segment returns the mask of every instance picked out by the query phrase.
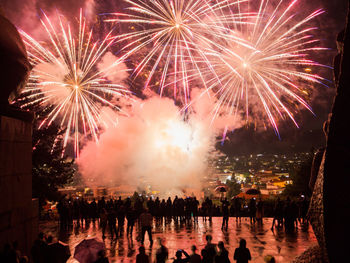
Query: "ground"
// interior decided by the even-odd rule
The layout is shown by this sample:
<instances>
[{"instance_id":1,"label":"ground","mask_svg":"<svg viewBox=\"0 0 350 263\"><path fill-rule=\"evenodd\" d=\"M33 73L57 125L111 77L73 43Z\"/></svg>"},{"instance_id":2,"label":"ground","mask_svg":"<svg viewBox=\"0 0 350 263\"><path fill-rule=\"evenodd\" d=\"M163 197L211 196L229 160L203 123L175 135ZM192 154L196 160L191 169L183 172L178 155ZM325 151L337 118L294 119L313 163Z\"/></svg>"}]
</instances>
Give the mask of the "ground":
<instances>
[{"instance_id":1,"label":"ground","mask_svg":"<svg viewBox=\"0 0 350 263\"><path fill-rule=\"evenodd\" d=\"M238 245L240 239L243 238L247 240L247 247L251 250L252 262L264 262L263 258L267 255L275 256L276 262L290 262L310 247L317 245L316 239L310 226L306 227L302 227L299 225L297 230L291 234L286 234L282 229L271 231L272 218L265 218L263 226L251 226L248 218L243 218L241 223L237 224L234 218L230 218L228 231L221 231L221 218L213 218L213 223L205 222L199 217L198 224L190 225L175 225L173 222L168 225L157 225L153 229L154 246L150 249L147 233L145 240L146 253L151 254L152 262L154 262L154 256L158 246L156 240L157 236L165 239L165 244L169 250L169 258L171 263L177 249L183 249L190 254L190 248L194 243L200 251L205 245L205 238L206 234L212 234L214 244L223 240L227 249L232 263L234 250ZM102 234L97 224L81 227L75 227L71 230L63 231L58 231L58 223L46 222L41 225L41 231L50 232L60 240L70 245L72 256L74 253L74 247L85 238L95 237L102 241ZM138 230L136 226L132 240L126 238L126 234L124 230L124 237L111 242L109 232L104 242L107 249L107 255L111 263L118 262L134 262L141 242L136 241ZM72 263L77 261L72 258L67 262Z\"/></svg>"}]
</instances>

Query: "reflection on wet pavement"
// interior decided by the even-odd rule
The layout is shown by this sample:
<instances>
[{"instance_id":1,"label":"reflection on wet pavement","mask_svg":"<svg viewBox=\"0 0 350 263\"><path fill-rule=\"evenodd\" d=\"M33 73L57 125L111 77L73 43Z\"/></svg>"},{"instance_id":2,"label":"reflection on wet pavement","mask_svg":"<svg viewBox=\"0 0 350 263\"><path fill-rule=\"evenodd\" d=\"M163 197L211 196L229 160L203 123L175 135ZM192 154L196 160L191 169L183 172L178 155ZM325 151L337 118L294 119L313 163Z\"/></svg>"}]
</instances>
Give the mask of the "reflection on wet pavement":
<instances>
[{"instance_id":1,"label":"reflection on wet pavement","mask_svg":"<svg viewBox=\"0 0 350 263\"><path fill-rule=\"evenodd\" d=\"M210 234L213 236L213 244L223 240L227 249L232 263L234 250L238 245L240 239L243 238L247 240L247 247L251 250L252 262L264 262L263 258L267 255L273 255L277 262L290 262L298 255L305 251L307 248L316 244L316 239L310 226L301 228L300 224L298 228L294 233L287 234L281 229L275 229L273 233L270 229L273 220L265 218L262 226L255 225L250 225L249 220L244 218L241 223L237 224L234 218L230 218L228 231L221 231L221 218L213 218L212 223L206 222L199 218L198 223L189 225L172 223L167 225L161 224L155 224L153 228L153 239L156 241L157 237L165 238L165 244L169 250L169 258L172 259L178 249L183 249L189 253L191 245L195 244L198 249L198 254L205 245L205 235ZM124 231L124 235L116 240L111 241L108 231L107 237L104 241L107 249L107 254L110 262L134 262L141 242L136 241L139 229L136 225L132 239L126 237L126 231ZM41 230L45 232L51 231L60 240L69 244L73 256L74 252L74 247L85 238L92 237L102 240L102 233L96 221L95 224L86 225L78 227L74 226L72 230L58 231L58 225L53 226L49 224L42 225ZM157 242L155 242L152 249L149 245L148 237L146 234L145 243L145 247L153 262L157 247ZM72 263L77 261L72 258L67 262Z\"/></svg>"}]
</instances>

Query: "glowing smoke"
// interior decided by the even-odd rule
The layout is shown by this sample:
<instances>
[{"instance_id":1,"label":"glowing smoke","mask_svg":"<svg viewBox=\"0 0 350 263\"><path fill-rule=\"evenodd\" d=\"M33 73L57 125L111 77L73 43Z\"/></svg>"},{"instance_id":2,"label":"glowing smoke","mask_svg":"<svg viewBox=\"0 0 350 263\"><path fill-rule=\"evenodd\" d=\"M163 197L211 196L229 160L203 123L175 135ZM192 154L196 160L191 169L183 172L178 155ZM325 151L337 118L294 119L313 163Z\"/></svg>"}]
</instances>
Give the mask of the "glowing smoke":
<instances>
[{"instance_id":1,"label":"glowing smoke","mask_svg":"<svg viewBox=\"0 0 350 263\"><path fill-rule=\"evenodd\" d=\"M185 121L183 115L179 114L179 109L172 100L155 96L135 105L130 117L120 117L117 127L107 129L101 136L98 144L91 142L83 149L78 161L80 170L87 184L91 186L105 186L128 185L145 189L150 185L152 190L157 190L164 194L174 195L181 192L184 188L200 189L203 176L207 174L207 161L210 153L214 148L217 128L221 125L220 118L211 126L207 112L209 103L214 103L209 99L198 100L199 104L195 104L192 113L187 115ZM241 122L236 122L238 127Z\"/></svg>"}]
</instances>

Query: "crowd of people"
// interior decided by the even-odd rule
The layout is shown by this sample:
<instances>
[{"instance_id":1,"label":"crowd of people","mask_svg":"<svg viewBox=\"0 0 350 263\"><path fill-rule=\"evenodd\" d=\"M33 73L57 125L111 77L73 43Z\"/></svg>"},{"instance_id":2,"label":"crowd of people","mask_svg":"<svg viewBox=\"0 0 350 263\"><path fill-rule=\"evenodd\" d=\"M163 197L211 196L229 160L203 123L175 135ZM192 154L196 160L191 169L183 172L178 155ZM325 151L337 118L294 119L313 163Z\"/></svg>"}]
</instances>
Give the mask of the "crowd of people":
<instances>
[{"instance_id":1,"label":"crowd of people","mask_svg":"<svg viewBox=\"0 0 350 263\"><path fill-rule=\"evenodd\" d=\"M136 263L148 263L152 262L159 263L171 262L176 263L227 263L231 262L229 252L226 248L223 241L219 241L217 245L212 242L212 235L206 235L206 243L202 250L201 248L200 254L197 253L198 249L195 245L191 245L191 255L182 249L177 250L174 256L172 258L169 254L168 248L164 245L162 238L158 238L158 245L154 256L154 260L152 260L152 251L147 254L143 242L139 247L139 252L136 256ZM33 245L31 251L31 262L36 263L65 263L69 258L70 256L69 247L66 253L60 252L59 256L54 251L56 243L54 239L51 235L46 236L41 232L38 236ZM12 247L7 244L0 256L1 262L6 263L29 263L28 257L22 256L20 250L19 252L17 242L14 242ZM245 239L241 239L239 245L231 256L232 260L238 263L248 263L252 258ZM92 263L110 263L105 250L100 250L97 254L97 260ZM265 262L270 263L275 263L275 260L273 256L265 256Z\"/></svg>"},{"instance_id":2,"label":"crowd of people","mask_svg":"<svg viewBox=\"0 0 350 263\"><path fill-rule=\"evenodd\" d=\"M60 227L64 230L74 226L88 226L91 222L99 224L104 240L108 230L111 240L123 237L125 231L128 238L135 236L140 243L140 253L137 257L137 262L147 262L144 246L145 237L147 233L151 248L153 244L152 229L154 223L159 224L168 224L172 222L176 224L198 224L198 217L202 215L202 220L211 222L213 216L222 216L222 230L227 232L230 216L238 224L242 221L242 217L248 218L251 224L263 224L265 202L261 198L245 200L240 198L234 198L228 201L225 197L215 203L208 197L200 204L196 198L183 198L175 197L172 201L170 197L166 200L147 198L138 196L124 199L120 198L107 200L103 197L97 201L95 199L90 202L84 199L62 199L57 205ZM283 200L277 197L273 210L273 219L271 230L278 228L292 231L300 223L308 223L306 215L308 206L308 201L304 197L298 201L294 201L289 198ZM207 247L201 251L201 255L196 254L196 247L192 246L192 255L182 250L177 251L174 262L203 262L207 263L214 262L229 262L228 255L223 243L219 242L217 246L211 244L211 237L207 236ZM34 262L42 263L53 262L49 248L52 241L52 236L45 238L42 232L35 242L31 251L31 257ZM11 263L28 262L28 258L20 255L15 242L12 246L6 245L2 254L5 261ZM249 250L244 250L245 243L242 239L240 249L235 251L234 259L238 262L249 262L239 260L240 256L244 252L246 257L250 258ZM160 241L156 262L165 262L164 258L168 257L166 248ZM108 263L108 258L101 252L97 263ZM138 224L139 233L133 236L134 224Z\"/></svg>"},{"instance_id":3,"label":"crowd of people","mask_svg":"<svg viewBox=\"0 0 350 263\"><path fill-rule=\"evenodd\" d=\"M230 263L229 251L225 247L224 242L221 241L216 245L212 243L212 235L206 235L206 243L205 247L201 250L201 254L197 254L197 247L194 245L191 246L191 254L188 254L185 250L181 249L177 250L173 259L173 263ZM247 263L251 260L251 256L250 251L246 246L246 240L241 238L239 247L235 249L235 251L232 259L238 263ZM155 259L155 263L165 263L169 258L169 254L168 250L162 242L162 239L158 239L159 245L156 254ZM150 263L150 256L146 254L145 246L139 246L139 253L136 257L136 263ZM270 260L266 262L274 263L274 260Z\"/></svg>"},{"instance_id":4,"label":"crowd of people","mask_svg":"<svg viewBox=\"0 0 350 263\"><path fill-rule=\"evenodd\" d=\"M236 197L230 200L223 198L215 204L209 197L205 198L201 204L195 197L181 198L176 196L173 200L170 198L160 200L158 197L154 199L141 196L123 199L121 197L107 200L103 197L97 201L94 199L90 202L84 199L63 199L58 203L57 208L59 215L60 224L63 229L70 226L75 222L78 226L98 220L102 229L103 237L108 226L110 232L117 237L121 235L124 229L125 221L127 222L127 235L132 235L135 223L146 209L152 217L154 217L157 223L165 222L166 225L172 221L176 223L197 223L200 215L204 221L211 221L213 216L222 216L222 230L228 230L228 225L229 217L234 217L236 222L240 222L243 217L249 217L251 223L263 224L263 219L265 215L265 210L267 206L266 202L260 198L252 198L248 200ZM307 223L308 200L303 197L296 201L288 197L284 200L277 198L272 208L269 207L269 216L274 218L271 229L284 226L286 231L291 231L300 223Z\"/></svg>"}]
</instances>

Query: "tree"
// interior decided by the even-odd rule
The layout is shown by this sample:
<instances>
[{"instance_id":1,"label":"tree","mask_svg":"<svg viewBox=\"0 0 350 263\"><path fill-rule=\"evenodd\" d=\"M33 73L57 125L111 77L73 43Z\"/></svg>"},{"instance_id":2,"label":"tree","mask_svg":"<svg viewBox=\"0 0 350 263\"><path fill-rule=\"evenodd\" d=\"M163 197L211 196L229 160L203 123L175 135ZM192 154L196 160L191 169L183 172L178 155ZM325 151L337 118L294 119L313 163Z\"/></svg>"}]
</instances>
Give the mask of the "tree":
<instances>
[{"instance_id":1,"label":"tree","mask_svg":"<svg viewBox=\"0 0 350 263\"><path fill-rule=\"evenodd\" d=\"M44 204L44 200L57 200L61 197L57 189L63 186L72 180L73 174L75 173L74 164L74 160L69 160L68 156L62 156L63 149L62 140L62 131L54 124L52 124L48 127L43 127L39 129L34 128L32 140L33 141L32 164L32 193L33 197L39 198L40 205Z\"/></svg>"},{"instance_id":2,"label":"tree","mask_svg":"<svg viewBox=\"0 0 350 263\"><path fill-rule=\"evenodd\" d=\"M283 195L292 196L299 196L302 194L306 196L311 196L311 192L308 186L310 178L311 172L312 163L314 154L312 153L308 155L308 156L304 161L304 162L290 171L290 179L291 179L293 183L289 185L288 184L283 192Z\"/></svg>"},{"instance_id":3,"label":"tree","mask_svg":"<svg viewBox=\"0 0 350 263\"><path fill-rule=\"evenodd\" d=\"M237 181L233 175L232 178L233 179L226 181L227 189L227 198L230 199L235 196L239 194L241 191L241 186Z\"/></svg>"}]
</instances>

